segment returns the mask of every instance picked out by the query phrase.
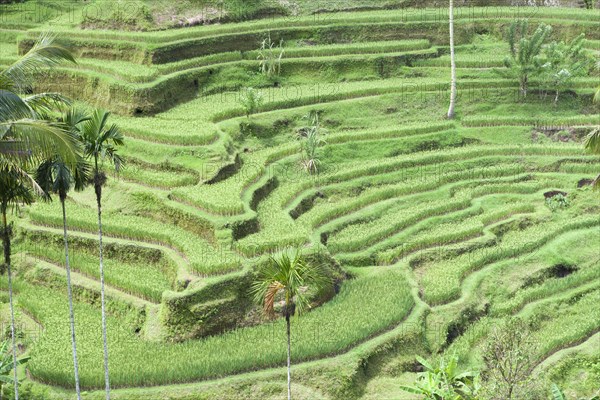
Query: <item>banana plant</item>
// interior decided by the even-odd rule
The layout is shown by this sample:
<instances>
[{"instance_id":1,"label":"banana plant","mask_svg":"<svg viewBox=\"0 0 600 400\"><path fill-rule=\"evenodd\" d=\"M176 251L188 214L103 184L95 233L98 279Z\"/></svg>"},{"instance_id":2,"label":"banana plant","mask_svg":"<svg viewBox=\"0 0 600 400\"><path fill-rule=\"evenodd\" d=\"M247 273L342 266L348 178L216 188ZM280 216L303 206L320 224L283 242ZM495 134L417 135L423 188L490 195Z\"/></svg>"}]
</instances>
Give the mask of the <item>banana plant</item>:
<instances>
[{"instance_id":1,"label":"banana plant","mask_svg":"<svg viewBox=\"0 0 600 400\"><path fill-rule=\"evenodd\" d=\"M459 372L458 367L458 356L452 355L449 360L442 358L436 367L417 355L416 360L425 368L424 372L418 374L416 379L415 386L401 386L401 389L407 392L415 394L424 395L424 400L479 400L478 393L480 389L479 374L474 372Z\"/></svg>"},{"instance_id":2,"label":"banana plant","mask_svg":"<svg viewBox=\"0 0 600 400\"><path fill-rule=\"evenodd\" d=\"M16 362L13 363L13 356L10 347L10 341L5 339L0 345L0 396L4 397L3 394L4 386L7 384L15 384L15 380L13 376L13 370L15 365L21 365L29 361L30 357L23 357L17 358Z\"/></svg>"}]
</instances>

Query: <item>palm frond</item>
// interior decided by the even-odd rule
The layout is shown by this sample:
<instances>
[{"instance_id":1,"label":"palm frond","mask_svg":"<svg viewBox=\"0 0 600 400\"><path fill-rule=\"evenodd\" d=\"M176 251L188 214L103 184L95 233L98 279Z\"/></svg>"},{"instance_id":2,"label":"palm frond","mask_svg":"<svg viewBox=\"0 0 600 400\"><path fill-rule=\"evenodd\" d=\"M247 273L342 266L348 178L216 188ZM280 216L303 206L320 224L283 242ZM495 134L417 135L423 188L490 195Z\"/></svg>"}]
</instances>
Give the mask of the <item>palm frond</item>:
<instances>
[{"instance_id":1,"label":"palm frond","mask_svg":"<svg viewBox=\"0 0 600 400\"><path fill-rule=\"evenodd\" d=\"M53 190L53 184L52 186L53 176L53 164L51 160L46 160L39 165L35 173L35 180L43 192L42 199L46 201L52 201L50 194Z\"/></svg>"},{"instance_id":2,"label":"palm frond","mask_svg":"<svg viewBox=\"0 0 600 400\"><path fill-rule=\"evenodd\" d=\"M289 249L276 256L272 256L269 262L259 267L257 271L257 276L251 289L256 303L261 305L267 315L273 315L276 296L281 293L285 293L286 311L295 310L299 315L310 307L310 302L307 293L307 287L318 290L331 281L322 266L313 266L305 261L299 249L293 251Z\"/></svg>"},{"instance_id":3,"label":"palm frond","mask_svg":"<svg viewBox=\"0 0 600 400\"><path fill-rule=\"evenodd\" d=\"M76 165L72 175L73 182L75 191L81 191L85 189L90 181L92 174L92 169L90 164L84 159L80 159Z\"/></svg>"},{"instance_id":4,"label":"palm frond","mask_svg":"<svg viewBox=\"0 0 600 400\"><path fill-rule=\"evenodd\" d=\"M29 104L19 96L9 91L0 89L0 122L4 122L14 120L25 119L34 117L34 113ZM0 140L2 137L2 132L0 132Z\"/></svg>"},{"instance_id":5,"label":"palm frond","mask_svg":"<svg viewBox=\"0 0 600 400\"><path fill-rule=\"evenodd\" d=\"M56 154L49 158L43 161L38 167L35 174L35 179L46 194L44 200L51 200L50 193L57 193L63 201L64 199L73 186L77 192L84 189L90 181L91 173L91 168L88 162L80 156L77 157L77 162L74 164L65 163L59 155ZM61 119L66 129L75 137L79 132L79 128L81 123L89 119L89 115L82 110L72 108L67 111Z\"/></svg>"},{"instance_id":6,"label":"palm frond","mask_svg":"<svg viewBox=\"0 0 600 400\"><path fill-rule=\"evenodd\" d=\"M65 106L70 106L72 101L68 98L58 93L40 93L34 95L23 98L23 101L39 116L44 115L54 110L61 110Z\"/></svg>"},{"instance_id":7,"label":"palm frond","mask_svg":"<svg viewBox=\"0 0 600 400\"><path fill-rule=\"evenodd\" d=\"M120 146L124 144L124 137L118 127L114 124L107 126L108 120L110 113L103 110L97 109L92 113L91 117L81 122L78 126L78 134L83 147L85 157L93 159L95 163L108 159L114 166L118 172L124 164L123 158L117 154L116 146Z\"/></svg>"},{"instance_id":8,"label":"palm frond","mask_svg":"<svg viewBox=\"0 0 600 400\"><path fill-rule=\"evenodd\" d=\"M591 153L600 155L600 128L596 129L589 134L588 135L584 141L584 145L587 151L591 152Z\"/></svg>"},{"instance_id":9,"label":"palm frond","mask_svg":"<svg viewBox=\"0 0 600 400\"><path fill-rule=\"evenodd\" d=\"M65 163L75 165L78 159L78 145L75 137L61 125L41 120L23 119L18 121L0 122L0 132L5 132L0 141L0 158L23 165L36 161L41 161L52 157L57 153Z\"/></svg>"},{"instance_id":10,"label":"palm frond","mask_svg":"<svg viewBox=\"0 0 600 400\"><path fill-rule=\"evenodd\" d=\"M12 92L16 89L15 88L13 81L7 76L0 74L0 90L2 90Z\"/></svg>"},{"instance_id":11,"label":"palm frond","mask_svg":"<svg viewBox=\"0 0 600 400\"><path fill-rule=\"evenodd\" d=\"M2 212L6 212L9 206L18 207L19 204L31 204L34 200L33 193L30 187L25 180L29 179L29 175L20 173L18 170L0 170L0 206ZM36 183L34 187L39 187Z\"/></svg>"},{"instance_id":12,"label":"palm frond","mask_svg":"<svg viewBox=\"0 0 600 400\"><path fill-rule=\"evenodd\" d=\"M270 316L274 315L274 306L276 297L278 293L285 289L284 285L279 282L275 281L268 285L268 287L264 295L264 305L263 309L265 313Z\"/></svg>"},{"instance_id":13,"label":"palm frond","mask_svg":"<svg viewBox=\"0 0 600 400\"><path fill-rule=\"evenodd\" d=\"M12 65L0 74L9 79L14 87L21 91L31 86L32 75L44 68L55 66L66 61L72 63L76 63L75 59L70 51L64 47L55 43L56 35L50 32L42 34L31 49L22 57Z\"/></svg>"},{"instance_id":14,"label":"palm frond","mask_svg":"<svg viewBox=\"0 0 600 400\"><path fill-rule=\"evenodd\" d=\"M78 132L81 127L81 124L91 119L91 117L87 111L81 108L76 107L72 107L63 115L62 122L73 132Z\"/></svg>"},{"instance_id":15,"label":"palm frond","mask_svg":"<svg viewBox=\"0 0 600 400\"><path fill-rule=\"evenodd\" d=\"M39 185L34 178L26 171L22 169L17 167L10 170L15 173L20 180L23 186L33 190L34 193L42 198L46 195L43 189ZM30 204L25 202L23 203Z\"/></svg>"}]
</instances>

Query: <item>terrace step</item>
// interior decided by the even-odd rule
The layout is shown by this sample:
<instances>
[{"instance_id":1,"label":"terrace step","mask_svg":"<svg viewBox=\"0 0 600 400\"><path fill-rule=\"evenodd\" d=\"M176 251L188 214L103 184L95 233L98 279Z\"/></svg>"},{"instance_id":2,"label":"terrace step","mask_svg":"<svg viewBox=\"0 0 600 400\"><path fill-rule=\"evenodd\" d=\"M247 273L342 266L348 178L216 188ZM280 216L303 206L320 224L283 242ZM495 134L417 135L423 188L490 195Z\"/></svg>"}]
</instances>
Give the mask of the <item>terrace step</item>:
<instances>
[{"instance_id":1,"label":"terrace step","mask_svg":"<svg viewBox=\"0 0 600 400\"><path fill-rule=\"evenodd\" d=\"M598 348L600 348L600 330L587 337L589 338L584 338L579 341L572 343L568 346L557 350L543 359L540 363L538 363L532 372L534 374L538 374L549 368L563 359L575 354L583 354L591 356L597 355Z\"/></svg>"},{"instance_id":2,"label":"terrace step","mask_svg":"<svg viewBox=\"0 0 600 400\"><path fill-rule=\"evenodd\" d=\"M473 272L464 278L461 284L461 293L460 297L451 302L431 307L438 312L446 313L463 305L467 304L477 295L477 291L480 286L485 280L488 275L495 273L496 269L504 264L506 264L507 260L499 260L480 269ZM553 242L561 239L561 236L569 234L571 232L567 232L556 236L553 240L543 246L551 246Z\"/></svg>"},{"instance_id":3,"label":"terrace step","mask_svg":"<svg viewBox=\"0 0 600 400\"><path fill-rule=\"evenodd\" d=\"M461 215L471 213L481 209L480 198L471 199L471 206L465 209L459 209L443 214L436 214L408 226L395 233L384 237L366 248L361 248L350 252L336 253L336 259L351 261L353 255L361 254L361 257L371 256L377 261L379 253L394 249L405 244L411 244L402 242L397 243L398 238L406 237L407 231L414 231L418 234L427 230L421 228L427 226L428 221L433 220L437 220L447 224L450 216L457 214ZM533 209L521 212L512 214L507 218L500 221L492 221L488 224L482 224L478 232L443 243L437 242L427 245L420 245L414 249L410 249L406 252L396 255L392 262L394 264L401 260L405 260L407 256L411 257L420 252L425 252L431 249L453 245L466 242L477 237L481 238L485 237L494 238L496 236L490 231L501 222L509 222L533 212ZM475 214L474 215L482 218L485 214ZM494 195L486 195L486 197Z\"/></svg>"},{"instance_id":4,"label":"terrace step","mask_svg":"<svg viewBox=\"0 0 600 400\"><path fill-rule=\"evenodd\" d=\"M480 276L480 271L484 270L493 265L497 265L504 260L515 259L526 256L532 252L547 245L558 237L573 231L595 227L599 225L600 221L590 218L580 218L553 230L547 228L542 232L546 233L534 241L528 237L526 244L519 248L510 248L502 247L496 250L497 243L493 243L489 251L481 255L479 259L473 259L469 263L468 267L455 276L458 281L459 289L458 298L453 298L449 301L437 302L436 305L442 307L450 307L455 304L463 298L463 289L465 281L469 280L469 276L474 275ZM532 307L531 304L526 304L518 314L528 313ZM490 257L495 250L499 258ZM432 276L436 273L428 270L427 272ZM451 276L447 276L439 279L449 279L450 281ZM500 242L504 247L504 241Z\"/></svg>"},{"instance_id":5,"label":"terrace step","mask_svg":"<svg viewBox=\"0 0 600 400\"><path fill-rule=\"evenodd\" d=\"M78 58L78 65L88 69L134 82L149 82L163 76L203 67L233 65L248 61L255 61L260 53L256 50L246 51L216 52L206 56L196 57L170 63L145 65L129 61L120 61L100 60L96 58L82 57ZM366 56L396 54L419 54L427 50L434 52L428 39L421 40L370 42L351 44L341 44L324 46L286 47L282 62L305 59L312 59L316 60L323 57L345 57L359 54ZM132 74L124 75L123 70L131 71Z\"/></svg>"},{"instance_id":6,"label":"terrace step","mask_svg":"<svg viewBox=\"0 0 600 400\"><path fill-rule=\"evenodd\" d=\"M103 237L103 243L111 243L127 245L134 243L138 246L159 250L164 253L167 257L171 258L177 267L177 281L186 281L199 279L188 272L189 262L177 251L169 247L151 243L113 237L105 234ZM33 222L24 221L20 221L19 225L23 228L29 231L39 231L51 233L62 237L63 230L52 226L48 226L37 224ZM92 233L69 228L69 235L82 237L87 239L98 240L97 234Z\"/></svg>"},{"instance_id":7,"label":"terrace step","mask_svg":"<svg viewBox=\"0 0 600 400\"><path fill-rule=\"evenodd\" d=\"M139 308L154 308L159 305L132 294L106 284L105 285L105 291L107 296L116 298ZM71 270L71 280L73 285L80 286L86 289L99 293L100 291L100 282L76 271ZM63 267L27 254L25 259L45 268L62 277L66 277L66 271Z\"/></svg>"}]
</instances>

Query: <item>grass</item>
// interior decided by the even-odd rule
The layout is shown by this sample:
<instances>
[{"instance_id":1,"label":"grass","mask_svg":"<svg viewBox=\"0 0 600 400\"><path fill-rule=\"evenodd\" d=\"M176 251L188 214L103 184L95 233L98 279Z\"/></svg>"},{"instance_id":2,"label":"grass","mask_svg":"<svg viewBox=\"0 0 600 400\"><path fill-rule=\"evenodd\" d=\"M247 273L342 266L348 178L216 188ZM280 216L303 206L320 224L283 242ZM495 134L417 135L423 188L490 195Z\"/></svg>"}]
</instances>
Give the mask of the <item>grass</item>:
<instances>
[{"instance_id":1,"label":"grass","mask_svg":"<svg viewBox=\"0 0 600 400\"><path fill-rule=\"evenodd\" d=\"M190 100L192 83L208 79L217 83L205 85L213 92L224 86L231 90L252 81L254 85L268 86L270 82L251 76L256 70L255 50L268 29L276 29L292 45L289 49L283 79L306 84L306 76L319 77L319 81L326 82L334 76L347 80L363 80L367 71L370 79L380 79L382 75L396 76L403 72L397 70L400 51L422 47L418 40L432 40L445 45L445 41L440 41L438 32L428 39L417 38L405 44L397 41L381 42L389 39L390 22L395 21L404 30L410 23L417 30L443 23L445 16L437 10L421 10L404 9L396 10L327 15L323 20L307 17L254 21L238 25L234 28L229 24L156 32L130 32L85 30L62 27L56 29L76 47L85 49L80 68L64 70L55 79L77 78L87 81L73 88L77 96L83 94L89 100L120 111L128 105L128 113L135 114L139 111L153 113L172 106L174 102L164 100L162 96L177 98L178 102ZM503 20L514 16L514 9L497 8L491 16L474 9L474 14L457 16L457 24L465 23L465 38L472 38L471 25L494 18L501 25ZM562 14L551 10L535 11L531 18L552 19L555 24L561 24L567 16L576 19L583 27L590 18L590 12L571 10ZM459 66L469 57L477 57L480 50L493 51L487 39L473 45L477 51L467 47ZM98 82L103 89L124 97L123 101L106 104L96 95ZM436 56L430 50L418 50L402 55L409 66L416 58ZM358 43L336 43L339 39L337 29L348 30L347 36L358 39ZM351 57L356 51L378 53L376 57ZM296 46L308 38L310 43L317 41L317 46ZM447 66L446 58L438 58L432 64ZM317 35L309 34L314 27L327 30ZM364 31L364 24L378 24L378 28ZM312 55L314 58L304 60L293 57ZM180 87L185 89L164 91L171 87ZM491 34L498 34L501 27L497 26ZM562 28L568 32L574 28L568 25ZM243 43L242 54L235 54ZM215 62L218 72L212 75ZM223 51L223 58L219 59L219 51ZM360 26L347 25L354 21ZM109 59L96 61L96 57ZM590 82L582 82L582 88Z\"/></svg>"},{"instance_id":2,"label":"grass","mask_svg":"<svg viewBox=\"0 0 600 400\"><path fill-rule=\"evenodd\" d=\"M534 250L544 244L556 235L571 229L584 228L593 226L598 222L593 219L582 217L576 217L567 222L541 223L533 221L533 226L526 228L521 231L510 231L504 234L501 241L495 246L489 248L485 247L447 260L443 260L423 266L424 271L422 281L425 293L425 298L432 303L442 303L453 299L459 294L460 280L464 275L485 265L507 257L511 258L518 257Z\"/></svg>"},{"instance_id":3,"label":"grass","mask_svg":"<svg viewBox=\"0 0 600 400\"><path fill-rule=\"evenodd\" d=\"M104 231L106 235L115 237L165 245L176 249L187 255L193 271L198 274L208 275L228 272L236 269L240 266L237 257L220 254L211 243L197 233L178 226L161 224L159 219L119 212L105 212L103 220L104 224ZM89 232L93 232L97 229L94 220L95 210L85 206L73 204L69 208L69 216L68 223L70 228ZM31 220L36 223L53 226L62 226L62 218L57 215L52 215L53 205L38 204L29 213Z\"/></svg>"},{"instance_id":4,"label":"grass","mask_svg":"<svg viewBox=\"0 0 600 400\"><path fill-rule=\"evenodd\" d=\"M411 364L415 354L429 356L439 348L458 349L470 368L479 368L478 345L486 338L488 326L516 314L536 321L542 357L554 353L559 366L545 365L574 396L590 394L578 388L577 373L594 369L566 363L561 349L574 346L599 328L592 315L598 269L593 257L598 228L596 194L576 184L583 178L593 178L600 170L598 157L584 154L579 137L600 122L588 95L598 82L595 75L576 80L573 93L564 93L556 106L533 91L525 100L517 100L518 84L497 75L508 46L500 38L503 27L519 13L535 12L531 23L546 21L555 26L555 39L587 30L586 48L598 50L595 15L584 10L543 8L461 8L457 10L459 100L456 121L446 121L448 86L447 9L397 9L309 14L319 9L398 6L397 1L325 3L298 0L298 15L157 31L177 24L175 19L161 20L165 12L191 19L199 8L175 3L169 11L156 1L143 1L154 21L91 21L81 30L81 18L52 18L57 33L81 52L79 67L62 69L56 76L89 90L91 102L101 105L106 96L119 115L111 117L127 135L122 152L128 164L119 179L111 173L103 204L106 237L116 251L106 259L106 284L149 306L143 314L124 300L109 313L111 381L119 398L276 398L286 388L280 368L285 364L285 330L282 320L257 322L256 310L241 317L236 330L179 343L161 341L163 303L163 294L182 300L181 312L196 307L198 289L236 306L244 297L219 285L251 269L267 255L289 245L321 249L353 276L331 300L292 323L294 385L306 398L402 398L397 386L412 382ZM61 273L50 282L26 279L47 270L48 265L20 265L15 284L18 307L44 325L44 335L31 347L30 377L51 386L46 398L67 398L72 378L66 304ZM97 282L95 200L92 190L70 196L67 209L74 246L73 267L79 278ZM89 399L102 398L103 379L99 329L99 306L91 298L77 297L78 339L83 383ZM310 112L318 112L325 135L320 174L311 177L301 170L298 137ZM7 6L10 11L0 32L2 64L16 57L18 39L35 37L46 25L20 19L16 6ZM268 30L286 49L281 76L269 80L259 74L256 49ZM62 267L60 232L50 229L41 238L22 241L17 248ZM34 231L42 225L60 228L63 221L56 204L39 204L25 209L14 221ZM446 329L469 303L489 304L489 315L467 325L465 333L449 345ZM246 86L256 87L266 101L258 112L247 119L238 99ZM544 204L544 191L566 190L572 206L553 213ZM238 4L236 18L253 18L266 9L263 2ZM578 266L577 271L563 278L548 277L549 270L560 262ZM542 128L564 129L563 135Z\"/></svg>"},{"instance_id":5,"label":"grass","mask_svg":"<svg viewBox=\"0 0 600 400\"><path fill-rule=\"evenodd\" d=\"M132 294L157 303L161 301L163 291L172 289L174 274L172 268L166 265L143 263L126 262L119 260L107 259L105 270L105 277L107 284ZM70 254L70 263L72 270L97 280L99 276L97 257L86 249L82 250L72 246ZM59 248L49 246L43 242L34 242L21 243L17 249L55 264L64 267L64 254Z\"/></svg>"},{"instance_id":6,"label":"grass","mask_svg":"<svg viewBox=\"0 0 600 400\"><path fill-rule=\"evenodd\" d=\"M111 374L114 387L167 384L209 378L246 370L282 365L285 359L285 347L273 344L284 343L285 331L282 320L251 328L240 329L220 336L179 344L154 344L141 341L122 322L110 317L108 324L113 366ZM367 337L398 323L409 313L413 304L411 295L399 271L389 269L374 271L363 279L347 282L333 301L293 321L294 360L310 359L322 354L333 354L344 350ZM64 297L45 288L22 283L19 289L21 305L27 309L46 326L46 332L37 344L28 368L43 382L63 386L70 385L72 373L69 362L67 326L60 323L61 315L67 311ZM97 372L101 364L101 356L95 352L99 329L86 329L78 336L81 352L82 384L88 388L98 388L104 383ZM93 327L98 325L99 310L86 304L77 304L78 324ZM367 305L362 300L366 295L374 300ZM253 352L245 351L248 344L252 344ZM389 282L395 282L395 290L390 290ZM373 313L378 314L382 318L372 318Z\"/></svg>"}]
</instances>

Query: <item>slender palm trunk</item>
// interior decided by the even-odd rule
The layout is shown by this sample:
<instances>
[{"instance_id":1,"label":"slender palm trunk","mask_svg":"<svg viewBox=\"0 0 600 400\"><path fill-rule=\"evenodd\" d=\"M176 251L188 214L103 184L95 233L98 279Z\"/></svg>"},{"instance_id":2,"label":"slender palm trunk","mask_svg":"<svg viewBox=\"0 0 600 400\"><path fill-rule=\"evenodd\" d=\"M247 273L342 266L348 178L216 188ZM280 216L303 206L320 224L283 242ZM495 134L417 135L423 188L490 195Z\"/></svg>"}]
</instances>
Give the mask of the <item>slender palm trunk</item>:
<instances>
[{"instance_id":1,"label":"slender palm trunk","mask_svg":"<svg viewBox=\"0 0 600 400\"><path fill-rule=\"evenodd\" d=\"M288 400L291 400L291 332L290 315L286 312L287 335L287 384L288 396Z\"/></svg>"},{"instance_id":2,"label":"slender palm trunk","mask_svg":"<svg viewBox=\"0 0 600 400\"><path fill-rule=\"evenodd\" d=\"M100 273L101 295L101 306L102 328L104 359L105 384L106 400L110 400L109 363L107 337L107 329L105 307L105 291L104 278L103 255L102 232L101 209L101 194L102 188L100 183L96 179L95 189L97 202L98 212L99 251Z\"/></svg>"},{"instance_id":3,"label":"slender palm trunk","mask_svg":"<svg viewBox=\"0 0 600 400\"><path fill-rule=\"evenodd\" d=\"M454 21L453 0L450 0L449 5L449 21L450 43L451 67L451 94L449 110L447 115L448 119L453 119L455 116L455 108L457 96L457 89L456 66L455 56L454 33Z\"/></svg>"},{"instance_id":4,"label":"slender palm trunk","mask_svg":"<svg viewBox=\"0 0 600 400\"><path fill-rule=\"evenodd\" d=\"M12 283L11 262L11 254L10 231L7 222L6 210L4 207L2 211L4 234L3 233L4 249L4 260L7 267L9 297L9 301L11 318L11 338L12 342L13 364L14 380L15 400L19 399L17 368L15 328L14 308L13 299Z\"/></svg>"},{"instance_id":5,"label":"slender palm trunk","mask_svg":"<svg viewBox=\"0 0 600 400\"><path fill-rule=\"evenodd\" d=\"M78 363L76 343L75 327L74 314L73 301L71 281L70 270L69 253L67 231L66 217L65 200L61 197L61 201L63 217L63 229L65 253L66 267L67 283L68 293L69 311L71 332L72 350L73 360L74 366L75 384L77 399L81 400Z\"/></svg>"}]
</instances>

